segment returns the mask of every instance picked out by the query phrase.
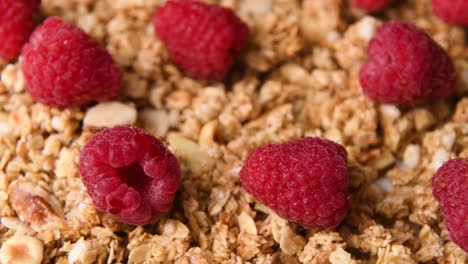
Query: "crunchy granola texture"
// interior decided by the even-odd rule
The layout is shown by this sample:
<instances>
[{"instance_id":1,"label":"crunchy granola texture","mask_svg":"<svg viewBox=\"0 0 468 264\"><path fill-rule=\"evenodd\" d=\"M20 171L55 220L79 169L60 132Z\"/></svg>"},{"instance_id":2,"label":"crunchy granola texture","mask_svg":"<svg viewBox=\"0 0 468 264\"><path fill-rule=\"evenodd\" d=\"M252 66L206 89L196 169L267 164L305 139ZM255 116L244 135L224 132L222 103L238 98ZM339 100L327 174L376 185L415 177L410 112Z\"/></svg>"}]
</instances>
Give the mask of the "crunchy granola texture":
<instances>
[{"instance_id":1,"label":"crunchy granola texture","mask_svg":"<svg viewBox=\"0 0 468 264\"><path fill-rule=\"evenodd\" d=\"M164 0L42 0L41 12L44 16L57 15L79 26L106 47L120 66L125 69L123 91L115 101L86 108L71 108L63 110L34 103L27 93L19 61L12 63L1 62L0 101L0 262L16 261L22 252L25 263L290 263L468 263L468 255L450 241L430 186L431 175L448 159L455 156L468 157L468 47L464 30L444 23L431 14L429 0L410 0L398 2L376 17L371 17L351 7L343 0L208 0L232 9L251 27L250 45L239 60L243 68L235 69L226 83L210 83L189 78L169 60L166 48L154 35L151 17ZM156 224L144 227L126 225L95 210L76 170L80 149L96 130L105 127L126 124L140 126L165 142L181 161L183 172L182 186L172 211ZM243 159L254 148L263 144L295 139L304 136L321 136L342 143L348 151L352 206L343 224L334 230L303 229L281 218L246 192L240 185L239 174ZM362 94L358 79L359 68L366 61L366 46L380 23L394 18L407 19L428 32L452 57L458 76L457 94L450 99L433 101L411 109L375 104Z\"/></svg>"}]
</instances>

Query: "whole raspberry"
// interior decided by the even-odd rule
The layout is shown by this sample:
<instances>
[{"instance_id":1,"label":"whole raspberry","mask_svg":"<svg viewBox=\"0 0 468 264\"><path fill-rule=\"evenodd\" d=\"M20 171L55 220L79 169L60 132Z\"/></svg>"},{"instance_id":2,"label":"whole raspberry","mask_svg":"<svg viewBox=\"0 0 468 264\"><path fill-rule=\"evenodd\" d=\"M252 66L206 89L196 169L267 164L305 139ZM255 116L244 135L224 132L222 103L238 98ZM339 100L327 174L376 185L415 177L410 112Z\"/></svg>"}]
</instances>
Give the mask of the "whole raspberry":
<instances>
[{"instance_id":1,"label":"whole raspberry","mask_svg":"<svg viewBox=\"0 0 468 264\"><path fill-rule=\"evenodd\" d=\"M376 34L371 41L367 51L369 61L361 68L359 78L364 93L376 102L410 106L426 100L449 96L455 91L456 74L451 60L446 52L425 33L412 24L401 21L392 21L379 27Z\"/></svg>"},{"instance_id":2,"label":"whole raspberry","mask_svg":"<svg viewBox=\"0 0 468 264\"><path fill-rule=\"evenodd\" d=\"M347 192L348 184L347 159L347 152L341 145L325 139L309 137L285 143L262 146L249 154L240 173L240 177L243 187L256 198L270 207L281 216L293 222L306 227L316 227L329 228L336 227L346 216L350 202L350 198Z\"/></svg>"},{"instance_id":3,"label":"whole raspberry","mask_svg":"<svg viewBox=\"0 0 468 264\"><path fill-rule=\"evenodd\" d=\"M456 24L464 26L468 26L468 1L464 0L432 0L432 9L435 15L436 15L445 21L449 23Z\"/></svg>"},{"instance_id":4,"label":"whole raspberry","mask_svg":"<svg viewBox=\"0 0 468 264\"><path fill-rule=\"evenodd\" d=\"M468 252L468 159L457 158L446 162L435 174L432 179L433 194L439 204L440 209L444 215L446 226L452 241L459 246L466 252Z\"/></svg>"},{"instance_id":5,"label":"whole raspberry","mask_svg":"<svg viewBox=\"0 0 468 264\"><path fill-rule=\"evenodd\" d=\"M0 58L7 60L11 60L17 58L23 45L28 39L29 36L33 30L35 25L35 18L40 4L40 0L0 0L0 54Z\"/></svg>"},{"instance_id":6,"label":"whole raspberry","mask_svg":"<svg viewBox=\"0 0 468 264\"><path fill-rule=\"evenodd\" d=\"M386 6L387 7L390 2L390 0L352 0L352 3L356 6L369 12L375 12L383 10Z\"/></svg>"},{"instance_id":7,"label":"whole raspberry","mask_svg":"<svg viewBox=\"0 0 468 264\"><path fill-rule=\"evenodd\" d=\"M50 17L34 31L29 40L22 50L23 61L22 66L27 86L27 90L34 99L44 104L61 107L82 105L94 101L101 101L109 99L117 95L121 85L122 73L113 60L110 54L87 34L77 27L64 21L57 17Z\"/></svg>"},{"instance_id":8,"label":"whole raspberry","mask_svg":"<svg viewBox=\"0 0 468 264\"><path fill-rule=\"evenodd\" d=\"M80 157L79 168L82 179L95 205L98 210L105 211L125 222L136 225L143 225L155 222L172 207L173 201L180 182L180 167L176 158L161 142L151 135L138 128L122 126L106 129L95 134L82 149Z\"/></svg>"},{"instance_id":9,"label":"whole raspberry","mask_svg":"<svg viewBox=\"0 0 468 264\"><path fill-rule=\"evenodd\" d=\"M246 43L248 34L248 27L229 9L207 4L193 0L169 0L165 5L156 12L153 19L156 35L167 45L171 59L190 75L198 78L217 81L222 80L231 68L234 60L233 55L244 47Z\"/></svg>"}]
</instances>

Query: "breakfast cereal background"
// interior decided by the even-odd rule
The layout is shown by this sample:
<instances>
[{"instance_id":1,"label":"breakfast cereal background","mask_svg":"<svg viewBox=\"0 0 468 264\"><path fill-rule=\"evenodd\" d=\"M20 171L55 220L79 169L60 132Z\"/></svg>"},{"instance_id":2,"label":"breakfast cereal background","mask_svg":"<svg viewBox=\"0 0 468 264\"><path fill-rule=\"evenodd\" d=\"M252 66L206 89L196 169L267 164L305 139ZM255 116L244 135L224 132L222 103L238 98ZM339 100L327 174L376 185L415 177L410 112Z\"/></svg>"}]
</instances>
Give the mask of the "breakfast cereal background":
<instances>
[{"instance_id":1,"label":"breakfast cereal background","mask_svg":"<svg viewBox=\"0 0 468 264\"><path fill-rule=\"evenodd\" d=\"M0 243L9 242L10 249L1 250L0 259L13 256L30 258L27 263L331 263L468 263L468 255L449 240L442 216L432 195L430 180L435 171L450 157L468 157L468 53L467 36L462 28L449 25L432 15L429 0L399 0L377 16L370 16L340 0L238 0L206 1L231 8L251 27L248 49L240 56L234 70L225 82L204 82L188 77L170 61L166 48L155 36L151 20L155 11L165 1L151 0L42 0L41 11L43 17L57 15L77 25L105 46L124 72L124 85L120 96L111 102L88 107L61 110L33 102L26 91L19 61L8 64L1 61L0 105ZM242 189L239 178L242 161L251 150L263 144L281 142L305 136L320 136L342 143L347 150L352 201L350 212L342 224L334 230L303 229L281 218ZM96 129L117 125L136 125L163 140L182 162L182 183L172 211L156 224L137 227L121 223L96 210L81 181L77 167L80 149ZM380 23L392 19L406 19L423 29L450 54L457 71L458 83L456 96L410 108L375 104L362 94L358 79L359 67L366 61L366 46Z\"/></svg>"}]
</instances>

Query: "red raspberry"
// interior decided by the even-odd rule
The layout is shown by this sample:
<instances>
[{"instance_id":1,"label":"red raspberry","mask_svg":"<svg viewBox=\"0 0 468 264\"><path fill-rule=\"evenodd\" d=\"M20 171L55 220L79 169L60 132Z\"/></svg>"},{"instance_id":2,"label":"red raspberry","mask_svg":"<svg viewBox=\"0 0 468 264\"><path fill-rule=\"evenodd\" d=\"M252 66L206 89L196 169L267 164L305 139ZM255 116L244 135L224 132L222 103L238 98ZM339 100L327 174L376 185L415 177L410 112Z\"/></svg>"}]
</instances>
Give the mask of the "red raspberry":
<instances>
[{"instance_id":1,"label":"red raspberry","mask_svg":"<svg viewBox=\"0 0 468 264\"><path fill-rule=\"evenodd\" d=\"M81 105L94 101L100 101L109 99L117 95L121 86L122 74L109 53L88 35L79 28L56 17L50 17L34 31L29 41L22 50L23 61L22 66L27 85L27 90L34 99L44 104L62 107Z\"/></svg>"},{"instance_id":2,"label":"red raspberry","mask_svg":"<svg viewBox=\"0 0 468 264\"><path fill-rule=\"evenodd\" d=\"M246 44L248 33L248 26L237 17L234 12L229 9L203 3L198 1L190 0L169 0L164 6L157 11L153 19L156 34L167 46L172 60L189 74L202 79L219 81L222 80L233 65L233 54L242 49Z\"/></svg>"},{"instance_id":3,"label":"red raspberry","mask_svg":"<svg viewBox=\"0 0 468 264\"><path fill-rule=\"evenodd\" d=\"M390 2L390 0L352 0L352 3L356 6L369 12L375 12L383 10Z\"/></svg>"},{"instance_id":4,"label":"red raspberry","mask_svg":"<svg viewBox=\"0 0 468 264\"><path fill-rule=\"evenodd\" d=\"M105 211L127 223L138 225L153 223L170 210L180 182L180 167L176 158L161 142L151 135L138 128L122 126L118 126L113 128L105 129L95 134L82 149L80 158L79 169L84 183L97 209Z\"/></svg>"},{"instance_id":5,"label":"red raspberry","mask_svg":"<svg viewBox=\"0 0 468 264\"><path fill-rule=\"evenodd\" d=\"M451 60L446 52L425 33L412 24L401 21L393 21L385 24L378 28L377 33L371 41L368 48L368 62L360 69L360 82L364 93L376 102L401 105L413 105L422 101L432 99L449 96L455 91L456 74Z\"/></svg>"},{"instance_id":6,"label":"red raspberry","mask_svg":"<svg viewBox=\"0 0 468 264\"><path fill-rule=\"evenodd\" d=\"M336 227L344 218L347 213L350 202L350 198L347 192L348 185L347 156L346 150L340 145L325 139L310 137L280 144L265 145L255 150L248 156L240 173L240 177L244 188L255 197L270 207L281 216L305 227L311 227L316 226L326 228Z\"/></svg>"},{"instance_id":7,"label":"red raspberry","mask_svg":"<svg viewBox=\"0 0 468 264\"><path fill-rule=\"evenodd\" d=\"M446 22L460 25L464 26L468 26L468 0L432 0L432 7L434 14L441 18Z\"/></svg>"},{"instance_id":8,"label":"red raspberry","mask_svg":"<svg viewBox=\"0 0 468 264\"><path fill-rule=\"evenodd\" d=\"M0 58L11 60L17 58L20 52L22 45L27 41L29 36L33 30L35 25L35 15L37 14L40 3L40 0L0 0L0 54Z\"/></svg>"},{"instance_id":9,"label":"red raspberry","mask_svg":"<svg viewBox=\"0 0 468 264\"><path fill-rule=\"evenodd\" d=\"M466 252L468 252L468 159L457 158L446 162L435 174L432 179L433 195L439 203L440 209L444 215L446 226L452 241L459 246Z\"/></svg>"}]
</instances>

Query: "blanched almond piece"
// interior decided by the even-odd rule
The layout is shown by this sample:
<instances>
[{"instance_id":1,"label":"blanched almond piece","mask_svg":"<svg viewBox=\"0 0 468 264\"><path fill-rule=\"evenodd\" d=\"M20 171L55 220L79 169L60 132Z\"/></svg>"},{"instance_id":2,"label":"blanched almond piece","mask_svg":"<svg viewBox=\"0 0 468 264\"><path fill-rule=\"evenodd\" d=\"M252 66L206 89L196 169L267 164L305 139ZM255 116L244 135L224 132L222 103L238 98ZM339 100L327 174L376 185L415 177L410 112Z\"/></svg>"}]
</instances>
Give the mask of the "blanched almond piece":
<instances>
[{"instance_id":1,"label":"blanched almond piece","mask_svg":"<svg viewBox=\"0 0 468 264\"><path fill-rule=\"evenodd\" d=\"M179 134L175 133L169 133L167 139L169 143L169 148L180 156L182 160L190 170L195 171L199 171L208 170L213 167L214 161L208 154L200 145L195 142L188 139Z\"/></svg>"},{"instance_id":2,"label":"blanched almond piece","mask_svg":"<svg viewBox=\"0 0 468 264\"><path fill-rule=\"evenodd\" d=\"M132 125L136 122L137 118L137 112L134 106L130 106L126 104L119 102L103 102L89 109L86 113L83 121L84 127L89 129L98 128L112 127L120 125Z\"/></svg>"},{"instance_id":3,"label":"blanched almond piece","mask_svg":"<svg viewBox=\"0 0 468 264\"><path fill-rule=\"evenodd\" d=\"M96 259L97 253L96 249L93 248L91 243L82 238L74 244L72 249L68 254L68 262L71 264L89 264L94 263Z\"/></svg>"},{"instance_id":4,"label":"blanched almond piece","mask_svg":"<svg viewBox=\"0 0 468 264\"><path fill-rule=\"evenodd\" d=\"M242 232L244 231L252 235L257 235L257 229L254 221L251 216L244 212L241 213L241 214L237 216L237 219L239 226L240 231Z\"/></svg>"},{"instance_id":5,"label":"blanched almond piece","mask_svg":"<svg viewBox=\"0 0 468 264\"><path fill-rule=\"evenodd\" d=\"M1 263L6 264L41 264L43 257L43 245L41 241L33 237L21 235L16 235L4 242L0 250L0 259Z\"/></svg>"},{"instance_id":6,"label":"blanched almond piece","mask_svg":"<svg viewBox=\"0 0 468 264\"><path fill-rule=\"evenodd\" d=\"M144 130L154 135L159 138L164 136L168 132L170 124L169 123L169 117L165 110L155 110L145 109L139 113L139 120L142 122Z\"/></svg>"}]
</instances>

